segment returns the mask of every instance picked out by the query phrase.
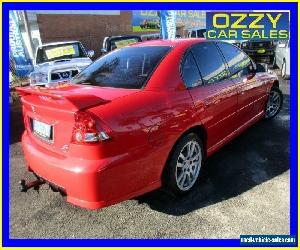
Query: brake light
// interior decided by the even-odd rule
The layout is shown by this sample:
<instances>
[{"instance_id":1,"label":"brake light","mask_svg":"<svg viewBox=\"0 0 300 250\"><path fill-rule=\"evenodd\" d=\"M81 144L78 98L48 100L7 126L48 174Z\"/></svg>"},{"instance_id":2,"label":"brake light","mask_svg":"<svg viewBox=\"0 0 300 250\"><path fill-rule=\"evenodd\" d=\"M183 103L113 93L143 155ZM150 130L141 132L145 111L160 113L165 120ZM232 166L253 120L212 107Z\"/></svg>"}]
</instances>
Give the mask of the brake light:
<instances>
[{"instance_id":1,"label":"brake light","mask_svg":"<svg viewBox=\"0 0 300 250\"><path fill-rule=\"evenodd\" d=\"M108 134L106 132L96 121L91 114L86 112L81 111L79 111L74 114L75 122L72 134L72 142L77 144L84 143L93 143L101 141L107 140L110 138Z\"/></svg>"}]
</instances>

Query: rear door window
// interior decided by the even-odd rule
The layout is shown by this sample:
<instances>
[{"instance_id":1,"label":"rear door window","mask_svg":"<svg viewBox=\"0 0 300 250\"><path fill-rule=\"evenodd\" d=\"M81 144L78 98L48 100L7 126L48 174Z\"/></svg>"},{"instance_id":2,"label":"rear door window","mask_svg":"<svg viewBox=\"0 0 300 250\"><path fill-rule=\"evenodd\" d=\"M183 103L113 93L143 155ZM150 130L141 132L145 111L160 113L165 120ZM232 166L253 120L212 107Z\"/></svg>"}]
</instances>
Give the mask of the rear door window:
<instances>
[{"instance_id":1,"label":"rear door window","mask_svg":"<svg viewBox=\"0 0 300 250\"><path fill-rule=\"evenodd\" d=\"M204 84L212 84L220 81L228 77L228 72L226 68L221 54L216 46L213 42L202 42L192 47L192 51L198 65L202 78Z\"/></svg>"},{"instance_id":2,"label":"rear door window","mask_svg":"<svg viewBox=\"0 0 300 250\"><path fill-rule=\"evenodd\" d=\"M238 48L230 44L222 42L218 42L217 44L225 58L227 62L231 77L248 75L250 70L249 67L251 64L251 59L242 51Z\"/></svg>"},{"instance_id":3,"label":"rear door window","mask_svg":"<svg viewBox=\"0 0 300 250\"><path fill-rule=\"evenodd\" d=\"M181 70L182 74L182 77L187 88L190 88L195 87L202 84L201 78L197 65L193 56L191 52L188 52L185 57L183 61Z\"/></svg>"}]
</instances>

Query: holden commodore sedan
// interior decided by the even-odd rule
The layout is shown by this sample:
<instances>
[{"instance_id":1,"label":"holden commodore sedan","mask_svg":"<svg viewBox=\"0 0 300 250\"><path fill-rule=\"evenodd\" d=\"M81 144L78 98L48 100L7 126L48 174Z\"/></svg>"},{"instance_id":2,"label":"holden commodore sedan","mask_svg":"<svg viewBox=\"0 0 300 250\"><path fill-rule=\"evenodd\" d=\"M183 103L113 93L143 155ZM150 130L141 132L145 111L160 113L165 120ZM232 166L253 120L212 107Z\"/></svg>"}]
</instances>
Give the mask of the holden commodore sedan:
<instances>
[{"instance_id":1,"label":"holden commodore sedan","mask_svg":"<svg viewBox=\"0 0 300 250\"><path fill-rule=\"evenodd\" d=\"M29 184L24 179L21 183L23 192L32 187L36 189L45 182L54 190L66 195L68 202L89 209L97 209L132 198L161 187L179 195L186 194L195 186L200 175L204 160L253 124L263 118L270 119L277 115L282 105L282 94L278 87L278 78L270 72L256 72L256 66L248 56L238 48L228 43L201 39L179 39L171 41L151 41L139 43L116 50L100 58L81 72L69 83L50 88L40 87L18 88L22 97L25 131L22 137L22 145L28 170L34 173L37 179Z\"/></svg>"}]
</instances>

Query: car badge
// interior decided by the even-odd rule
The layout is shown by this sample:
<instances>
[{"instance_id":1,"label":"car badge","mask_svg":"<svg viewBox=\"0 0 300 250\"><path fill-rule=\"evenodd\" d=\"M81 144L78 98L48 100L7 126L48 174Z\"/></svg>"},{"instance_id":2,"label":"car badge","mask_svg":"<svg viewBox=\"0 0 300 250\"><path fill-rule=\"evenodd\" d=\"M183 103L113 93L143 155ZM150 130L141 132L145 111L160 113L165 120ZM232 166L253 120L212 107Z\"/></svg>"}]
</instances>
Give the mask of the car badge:
<instances>
[{"instance_id":1,"label":"car badge","mask_svg":"<svg viewBox=\"0 0 300 250\"><path fill-rule=\"evenodd\" d=\"M68 78L69 77L69 73L67 72L63 72L62 75L63 78Z\"/></svg>"}]
</instances>

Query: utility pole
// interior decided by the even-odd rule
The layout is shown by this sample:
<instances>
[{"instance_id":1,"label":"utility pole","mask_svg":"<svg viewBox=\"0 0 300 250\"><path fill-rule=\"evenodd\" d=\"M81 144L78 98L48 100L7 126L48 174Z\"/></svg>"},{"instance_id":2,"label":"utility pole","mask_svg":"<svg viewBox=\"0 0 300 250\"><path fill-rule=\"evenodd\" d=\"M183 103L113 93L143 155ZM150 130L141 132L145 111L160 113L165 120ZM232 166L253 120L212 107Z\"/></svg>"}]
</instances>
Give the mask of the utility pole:
<instances>
[{"instance_id":1,"label":"utility pole","mask_svg":"<svg viewBox=\"0 0 300 250\"><path fill-rule=\"evenodd\" d=\"M25 33L27 34L29 41L29 48L28 48L30 51L30 55L31 53L33 59L34 55L34 47L32 39L30 27L30 22L29 24L28 18L27 11L23 10L22 13L24 25Z\"/></svg>"}]
</instances>

